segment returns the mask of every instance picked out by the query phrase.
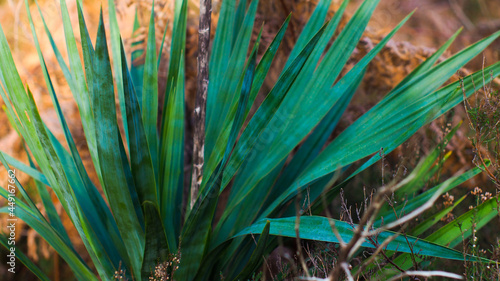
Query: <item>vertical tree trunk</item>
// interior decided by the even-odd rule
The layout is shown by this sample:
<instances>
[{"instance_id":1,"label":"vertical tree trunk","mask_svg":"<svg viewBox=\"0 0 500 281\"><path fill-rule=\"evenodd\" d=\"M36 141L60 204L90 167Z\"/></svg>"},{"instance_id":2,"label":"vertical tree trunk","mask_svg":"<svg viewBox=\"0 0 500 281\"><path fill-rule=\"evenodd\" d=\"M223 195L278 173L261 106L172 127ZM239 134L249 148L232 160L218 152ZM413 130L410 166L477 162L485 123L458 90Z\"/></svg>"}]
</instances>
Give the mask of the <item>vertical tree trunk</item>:
<instances>
[{"instance_id":1,"label":"vertical tree trunk","mask_svg":"<svg viewBox=\"0 0 500 281\"><path fill-rule=\"evenodd\" d=\"M209 53L210 35L211 21L212 5L211 0L200 0L199 29L198 52L198 65L197 90L194 113L194 126L195 124L194 135L193 162L193 168L191 188L191 199L190 206L192 208L197 198L200 186L202 180L204 160L204 151L206 112L206 106L209 77Z\"/></svg>"}]
</instances>

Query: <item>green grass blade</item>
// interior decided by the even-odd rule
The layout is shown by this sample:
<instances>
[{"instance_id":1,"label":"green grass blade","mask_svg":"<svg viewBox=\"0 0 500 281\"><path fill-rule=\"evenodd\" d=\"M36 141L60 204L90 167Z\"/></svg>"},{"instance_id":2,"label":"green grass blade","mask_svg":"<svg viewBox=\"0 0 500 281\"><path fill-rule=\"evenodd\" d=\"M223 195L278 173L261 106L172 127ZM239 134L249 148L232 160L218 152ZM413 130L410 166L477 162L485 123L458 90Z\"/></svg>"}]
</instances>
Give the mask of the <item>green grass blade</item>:
<instances>
[{"instance_id":1,"label":"green grass blade","mask_svg":"<svg viewBox=\"0 0 500 281\"><path fill-rule=\"evenodd\" d=\"M441 167L444 162L448 157L446 153L440 160L440 155L441 155L453 136L454 136L460 127L462 123L461 121L458 125L453 128L433 150L415 167L414 171L411 172L415 174L414 180L403 186L395 192L400 198L404 197L406 195L410 195L418 191L435 173L437 169Z\"/></svg>"},{"instance_id":2,"label":"green grass blade","mask_svg":"<svg viewBox=\"0 0 500 281\"><path fill-rule=\"evenodd\" d=\"M467 212L430 235L426 239L442 245L450 244L450 247L455 247L461 243L465 239L466 239L472 235L473 223L475 223L475 229L479 230L494 218L498 216L497 200L493 198L472 209Z\"/></svg>"},{"instance_id":3,"label":"green grass blade","mask_svg":"<svg viewBox=\"0 0 500 281\"><path fill-rule=\"evenodd\" d=\"M497 202L495 198L492 198L473 209L462 215L458 218L432 234L427 238L434 240L443 245L449 244L449 247L457 247L465 239L469 238L472 234L473 229L479 230L487 224L493 219L499 215L498 212ZM476 224L474 228L473 226L474 220Z\"/></svg>"},{"instance_id":4,"label":"green grass blade","mask_svg":"<svg viewBox=\"0 0 500 281\"><path fill-rule=\"evenodd\" d=\"M436 224L445 216L449 213L468 196L465 195L450 206L430 216L426 219L410 230L408 234L414 236L418 236L426 231ZM367 272L374 269L376 265L374 263L367 266L364 272ZM395 252L387 252L385 256L390 257L394 256ZM383 272L387 269L383 269L382 272ZM409 256L406 257L410 258ZM452 248L454 247L449 247Z\"/></svg>"}]
</instances>

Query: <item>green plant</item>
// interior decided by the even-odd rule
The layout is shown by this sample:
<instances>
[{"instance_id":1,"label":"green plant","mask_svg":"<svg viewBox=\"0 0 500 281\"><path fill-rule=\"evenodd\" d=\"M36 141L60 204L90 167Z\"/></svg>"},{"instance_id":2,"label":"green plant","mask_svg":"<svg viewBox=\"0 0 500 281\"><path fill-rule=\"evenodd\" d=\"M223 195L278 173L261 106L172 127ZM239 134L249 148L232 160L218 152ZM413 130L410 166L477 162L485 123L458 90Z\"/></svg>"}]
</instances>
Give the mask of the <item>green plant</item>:
<instances>
[{"instance_id":1,"label":"green plant","mask_svg":"<svg viewBox=\"0 0 500 281\"><path fill-rule=\"evenodd\" d=\"M483 83L482 87L478 86L475 90L476 91L474 96L475 102L470 102L464 98L464 105L469 126L473 134L470 138L475 154L474 162L479 166L484 165L483 163L489 159L491 162L491 167L485 169L486 173L490 179L497 187L497 193L500 186L499 176L500 172L500 132L499 128L500 118L500 109L499 92L494 89L492 83ZM485 71L482 76L490 76L489 72Z\"/></svg>"},{"instance_id":2,"label":"green plant","mask_svg":"<svg viewBox=\"0 0 500 281\"><path fill-rule=\"evenodd\" d=\"M68 67L56 45L52 46L79 109L89 150L105 200L87 174L60 107L40 49L27 1L26 5L47 88L59 117L69 149L59 142L42 121L29 88L25 89L16 69L4 33L0 31L0 77L2 85L0 89L11 123L23 137L39 169L27 166L3 153L1 159L5 166L11 165L33 177L40 185L42 200L48 212L48 220L43 216L20 184L16 182L23 199L17 198L16 215L37 231L69 265L79 280L98 280L97 276L74 249L47 195L46 186L51 186L81 237L100 278L106 280L112 279L116 271L132 280L147 280L156 266L179 254L180 264L174 275L175 280L215 280L222 274L228 281L249 278L262 262L262 256L276 244L275 235L339 243L330 226L334 223L343 240L348 241L356 234L353 224L319 216L295 216L297 209L289 203L307 193L308 207L315 215L348 184L348 180L380 159L380 148L387 154L421 128L463 100L459 81L439 89L455 72L500 36L498 32L474 44L439 64L434 65L458 33L406 78L379 103L349 127L324 149L322 149L361 81L369 63L408 18L403 21L344 76L340 75L379 1L365 0L347 25L327 49L349 0L344 2L333 18L324 23L331 0L322 0L302 32L278 81L243 129L252 107L287 28L288 18L260 61L256 61L259 38L247 58L258 1L223 1L210 59L210 82L208 87L203 175L199 192L192 206L183 207L184 97L184 54L187 12L187 0L176 1L168 79L160 125L157 130L158 108L158 56L154 41L154 17L151 17L145 63L141 68L128 65L119 33L113 1L109 1L110 37L113 65L110 60L102 14L95 44L91 41L78 0L79 24L83 60L82 64L64 0L61 9L69 60ZM464 258L461 252L411 236L399 236L387 244L387 249L407 253L418 250L423 255L460 260ZM341 183L335 183L336 175L352 164L369 156L373 156ZM230 188L229 200L220 219L214 218L219 196L225 188ZM479 71L463 79L466 97L473 92L470 80L481 81ZM124 138L120 133L115 104L115 85L123 118ZM366 242L361 246L374 248L394 232L382 231L374 244ZM483 84L500 75L500 62L485 69L492 74ZM35 266L19 256L40 279L49 279ZM297 146L301 146L290 162L286 159ZM256 244L249 234L260 235ZM1 195L8 198L8 193L0 188Z\"/></svg>"}]
</instances>

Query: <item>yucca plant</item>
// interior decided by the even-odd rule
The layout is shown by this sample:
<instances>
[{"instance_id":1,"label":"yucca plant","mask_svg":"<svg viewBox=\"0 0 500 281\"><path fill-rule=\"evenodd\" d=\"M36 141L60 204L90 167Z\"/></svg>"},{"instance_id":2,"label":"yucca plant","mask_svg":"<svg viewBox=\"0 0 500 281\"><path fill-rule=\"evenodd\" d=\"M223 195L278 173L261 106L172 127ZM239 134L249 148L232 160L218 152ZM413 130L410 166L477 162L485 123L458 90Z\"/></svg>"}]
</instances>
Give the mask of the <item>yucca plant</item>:
<instances>
[{"instance_id":1,"label":"yucca plant","mask_svg":"<svg viewBox=\"0 0 500 281\"><path fill-rule=\"evenodd\" d=\"M344 241L349 241L353 234L354 225L318 215L326 202L330 202L342 188L349 188L349 179L379 160L381 147L387 154L405 141L420 128L464 100L459 81L440 88L453 74L500 36L498 32L472 45L439 64L434 65L458 33L409 75L381 101L323 148L358 87L369 63L407 20L408 16L344 76L340 75L379 1L365 0L334 41L333 37L349 0L344 2L331 20L325 21L331 0L321 0L302 32L279 79L250 119L249 114L287 29L288 17L258 63L259 37L248 54L258 1L226 0L222 2L217 29L210 55L205 125L203 174L195 178L200 190L193 189L193 198L184 198L184 75L187 0L179 0L175 3L168 78L162 114L158 117L158 66L162 55L157 53L155 42L154 15L151 16L144 66L135 66L127 61L118 27L114 2L109 0L109 20L111 60L102 13L96 40L90 39L79 1L78 8L82 63L65 0L60 1L69 62L67 66L56 44L52 47L79 109L86 140L99 182L92 182L85 169L61 109L40 48L27 1L27 11L47 88L65 135L66 144L61 143L43 123L29 88L20 79L4 34L0 31L0 90L11 124L22 136L33 159L29 166L3 153L0 158L6 167L10 165L30 175L36 182L48 217L43 216L23 187L16 181L21 196L16 201L16 215L39 233L70 266L78 280L111 280L117 272L132 280L148 280L156 266L176 256L180 261L178 268L169 269L175 280L214 280L223 277L229 280L245 280L262 264L262 255L269 252L277 244L275 236L293 237L339 243L330 226L334 223ZM447 242L401 235L386 245L388 250L463 261L463 253L444 246ZM46 185L53 190L80 235L96 271L92 270L74 248L53 206ZM477 87L500 75L500 62L484 68L485 76L481 70L463 79L465 95L470 95ZM226 188L230 188L229 199L219 219L215 217L219 196ZM372 156L343 182L335 181L351 164ZM17 256L42 280L49 279L19 251ZM294 200L312 210L315 216L297 216ZM123 124L119 124L115 102L115 91L119 100ZM385 230L377 238L380 242L395 233ZM257 244L249 235L260 235ZM1 195L7 198L8 192L0 188ZM365 241L363 247L377 247ZM51 33L46 27L47 35L53 43ZM194 203L183 207L183 201ZM103 197L96 186L102 187Z\"/></svg>"}]
</instances>

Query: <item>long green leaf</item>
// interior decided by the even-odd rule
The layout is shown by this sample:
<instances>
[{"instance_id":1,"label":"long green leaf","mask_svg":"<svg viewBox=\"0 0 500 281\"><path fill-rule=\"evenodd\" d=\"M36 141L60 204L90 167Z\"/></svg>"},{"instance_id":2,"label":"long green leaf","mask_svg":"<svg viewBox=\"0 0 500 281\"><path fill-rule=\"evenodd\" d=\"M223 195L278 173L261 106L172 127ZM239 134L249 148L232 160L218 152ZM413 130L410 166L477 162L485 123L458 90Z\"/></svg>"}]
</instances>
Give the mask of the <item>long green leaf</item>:
<instances>
[{"instance_id":1,"label":"long green leaf","mask_svg":"<svg viewBox=\"0 0 500 281\"><path fill-rule=\"evenodd\" d=\"M301 52L308 43L312 38L317 30L319 30L324 24L329 10L331 5L332 0L321 0L316 6L314 11L307 22L300 34L289 56L286 64L284 69L287 69ZM340 17L343 13L343 10L349 1L350 0L344 0L342 6L336 11L336 15L335 17L340 19ZM333 19L332 22L336 22Z\"/></svg>"},{"instance_id":2,"label":"long green leaf","mask_svg":"<svg viewBox=\"0 0 500 281\"><path fill-rule=\"evenodd\" d=\"M74 89L71 89L74 97L79 109L83 127L84 129L90 153L97 171L99 166L99 165L96 147L94 119L93 121L91 107L87 100L89 93L86 83L84 70L81 61L80 55L76 44L76 40L73 32L73 28L66 3L66 0L60 0L62 19L69 61L72 77L74 80L75 85ZM81 5L81 3L77 1L77 6ZM48 35L50 34L48 28L46 28ZM101 176L99 171L97 176ZM41 11L40 14L43 18ZM69 80L68 83L72 83Z\"/></svg>"},{"instance_id":3,"label":"long green leaf","mask_svg":"<svg viewBox=\"0 0 500 281\"><path fill-rule=\"evenodd\" d=\"M317 33L305 47L298 57L294 61L277 82L262 104L252 118L243 132L230 160L228 166L224 175L222 187L224 188L241 166L245 158L251 158L256 157L256 155L249 154L254 146L258 145L257 140L262 133L265 127L269 125L271 118L275 115L276 111L282 102L290 88L299 74L311 54L326 28L325 26L317 32ZM209 164L214 160L209 159Z\"/></svg>"},{"instance_id":4,"label":"long green leaf","mask_svg":"<svg viewBox=\"0 0 500 281\"><path fill-rule=\"evenodd\" d=\"M198 197L194 206L187 216L186 222L182 230L180 242L180 250L182 254L182 264L179 269L175 274L175 278L179 280L192 280L201 266L209 241L213 217L215 213L218 200L221 177L220 164L215 172L209 180L207 192Z\"/></svg>"},{"instance_id":5,"label":"long green leaf","mask_svg":"<svg viewBox=\"0 0 500 281\"><path fill-rule=\"evenodd\" d=\"M110 30L110 39L112 51L113 59L114 78L116 83L116 87L118 92L119 101L122 118L123 126L125 134L125 138L128 145L129 140L128 123L127 125L126 110L125 103L124 88L126 85L123 81L122 66L123 62L121 58L121 52L120 50L122 42L120 34L120 30L118 25L117 14L114 0L108 0L108 11Z\"/></svg>"},{"instance_id":6,"label":"long green leaf","mask_svg":"<svg viewBox=\"0 0 500 281\"><path fill-rule=\"evenodd\" d=\"M479 168L475 168L473 169L462 174L462 175L453 177L442 183L409 200L406 204L402 204L396 207L395 210L389 210L386 212L379 215L380 219L375 222L374 225L376 227L380 226L382 223L386 224L396 220L398 216L401 216L414 210L426 202L443 186L447 186L445 189L441 190L441 195L447 192L475 176L483 171Z\"/></svg>"},{"instance_id":7,"label":"long green leaf","mask_svg":"<svg viewBox=\"0 0 500 281\"><path fill-rule=\"evenodd\" d=\"M358 10L348 26L341 33L323 59L314 75L305 71L298 77L290 91L285 98L276 113L260 136L258 142L267 144L262 148L253 148L255 155L248 166L253 168L240 174L246 180L242 185L248 190L254 189L257 183L288 156L288 155L300 142L324 117L355 80L354 79L366 66L408 18L401 23L369 53L350 72L352 76L348 78L349 83L339 87L342 91L331 91L331 87L346 62L346 58L339 55L345 53L352 49L361 36L360 30L364 29L378 1L365 1ZM313 72L317 62L309 61L306 69ZM266 161L257 161L263 156L259 155L265 155ZM315 56L321 54L315 52Z\"/></svg>"},{"instance_id":8,"label":"long green leaf","mask_svg":"<svg viewBox=\"0 0 500 281\"><path fill-rule=\"evenodd\" d=\"M185 47L186 49L187 18L188 10L187 11L188 0L175 1L174 12L174 20L170 51L170 61L168 70L167 83L165 91L165 95L163 109L167 108L168 96L172 93L177 83L177 80L182 78L177 76L178 70L183 62L180 61L182 54L186 53ZM166 129L166 112L164 109L161 119L161 136ZM164 147L162 143L163 139L160 142L160 147Z\"/></svg>"},{"instance_id":9,"label":"long green leaf","mask_svg":"<svg viewBox=\"0 0 500 281\"><path fill-rule=\"evenodd\" d=\"M351 101L363 78L366 70L365 70L356 78L356 82L350 87L318 125L311 134L301 146L297 152L293 157L291 161L283 171L282 175L276 185L276 187L284 187L290 186L294 179L299 175L303 168L313 161L323 148L337 125L342 115ZM278 188L272 189L275 194L283 192ZM272 200L276 198L276 195L269 196Z\"/></svg>"},{"instance_id":10,"label":"long green leaf","mask_svg":"<svg viewBox=\"0 0 500 281\"><path fill-rule=\"evenodd\" d=\"M76 200L74 192L69 184L63 168L53 147L30 91L25 90L15 66L4 35L3 30L0 29L0 54L4 61L0 66L0 74L2 82L10 81L4 85L12 102L4 99L8 108L14 107L17 112L24 112L24 114L17 115L22 126L22 134L41 169L46 176L48 180L79 233L87 249L99 272L103 274L110 269L101 265L95 251L93 251L94 241L87 238L86 228L88 224L85 220L81 220L82 211Z\"/></svg>"}]
</instances>

